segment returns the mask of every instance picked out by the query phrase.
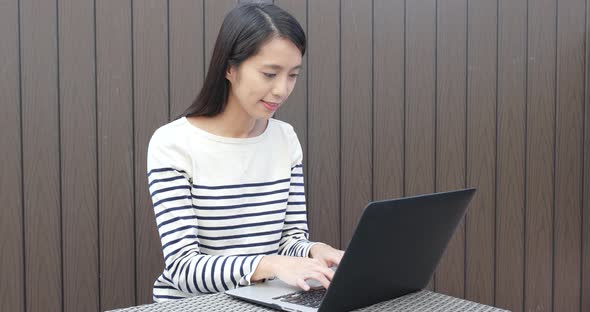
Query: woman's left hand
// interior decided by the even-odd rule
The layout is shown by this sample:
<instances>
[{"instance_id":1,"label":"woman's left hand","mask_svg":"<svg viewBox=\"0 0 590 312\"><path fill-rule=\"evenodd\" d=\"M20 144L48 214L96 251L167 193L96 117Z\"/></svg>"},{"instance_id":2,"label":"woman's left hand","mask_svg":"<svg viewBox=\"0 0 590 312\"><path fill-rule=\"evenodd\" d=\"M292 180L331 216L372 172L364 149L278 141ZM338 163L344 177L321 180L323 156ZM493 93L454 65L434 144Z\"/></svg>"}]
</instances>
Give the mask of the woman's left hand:
<instances>
[{"instance_id":1,"label":"woman's left hand","mask_svg":"<svg viewBox=\"0 0 590 312\"><path fill-rule=\"evenodd\" d=\"M327 266L327 267L338 266L342 258L344 251L336 249L326 244L322 243L317 243L312 246L309 253L309 257L315 259L319 260L323 264Z\"/></svg>"}]
</instances>

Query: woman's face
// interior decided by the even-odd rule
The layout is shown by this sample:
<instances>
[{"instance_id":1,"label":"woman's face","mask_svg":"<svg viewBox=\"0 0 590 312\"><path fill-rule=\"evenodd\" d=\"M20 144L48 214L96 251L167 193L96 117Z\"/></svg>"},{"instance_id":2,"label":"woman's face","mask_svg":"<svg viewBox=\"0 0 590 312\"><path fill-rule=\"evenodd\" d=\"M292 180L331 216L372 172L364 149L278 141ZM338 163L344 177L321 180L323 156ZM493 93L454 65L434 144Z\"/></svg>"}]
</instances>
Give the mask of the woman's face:
<instances>
[{"instance_id":1,"label":"woman's face","mask_svg":"<svg viewBox=\"0 0 590 312\"><path fill-rule=\"evenodd\" d=\"M269 119L274 113L285 101L291 93L294 87L300 70L302 59L300 51L290 40L276 37L261 46L257 54L245 60L238 68L230 67L225 76L230 82L230 91L228 105L237 105L253 119Z\"/></svg>"}]
</instances>

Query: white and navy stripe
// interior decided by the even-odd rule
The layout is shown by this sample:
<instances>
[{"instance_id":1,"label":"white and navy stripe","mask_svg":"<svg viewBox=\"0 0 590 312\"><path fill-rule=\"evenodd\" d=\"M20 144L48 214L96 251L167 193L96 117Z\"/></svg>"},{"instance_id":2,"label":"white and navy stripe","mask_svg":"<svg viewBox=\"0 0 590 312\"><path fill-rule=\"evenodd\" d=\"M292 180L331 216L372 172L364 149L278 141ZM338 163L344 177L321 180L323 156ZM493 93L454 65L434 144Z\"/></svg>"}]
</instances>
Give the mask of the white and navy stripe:
<instances>
[{"instance_id":1,"label":"white and navy stripe","mask_svg":"<svg viewBox=\"0 0 590 312\"><path fill-rule=\"evenodd\" d=\"M164 255L165 269L154 285L154 300L159 301L186 297L192 294L220 292L241 285L248 285L253 271L263 255L273 254L306 257L312 244L308 241L308 235L302 165L300 164L292 168L290 177L271 181L232 185L211 185L193 184L185 171L169 168L155 168L148 172L149 187Z\"/></svg>"},{"instance_id":2,"label":"white and navy stripe","mask_svg":"<svg viewBox=\"0 0 590 312\"><path fill-rule=\"evenodd\" d=\"M306 257L312 245L308 238L301 146L292 127L286 123L272 119L261 137L241 139L218 137L191 126L185 118L180 118L158 129L151 138L147 157L148 181L157 227L161 239L165 268L154 284L153 297L156 302L222 291L251 283L251 277L263 256L273 254Z\"/></svg>"}]
</instances>

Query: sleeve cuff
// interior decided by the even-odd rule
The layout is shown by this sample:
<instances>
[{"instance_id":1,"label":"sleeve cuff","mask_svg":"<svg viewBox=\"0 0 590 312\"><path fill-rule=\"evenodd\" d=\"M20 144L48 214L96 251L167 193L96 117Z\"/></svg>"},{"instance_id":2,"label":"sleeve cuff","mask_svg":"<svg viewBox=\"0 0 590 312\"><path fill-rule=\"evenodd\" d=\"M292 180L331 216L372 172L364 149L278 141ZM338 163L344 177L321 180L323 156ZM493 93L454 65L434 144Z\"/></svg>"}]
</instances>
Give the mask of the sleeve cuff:
<instances>
[{"instance_id":1,"label":"sleeve cuff","mask_svg":"<svg viewBox=\"0 0 590 312\"><path fill-rule=\"evenodd\" d=\"M319 242L314 242L308 241L306 246L303 251L302 256L303 257L311 258L310 253L311 248L315 245L318 244L322 244Z\"/></svg>"},{"instance_id":2,"label":"sleeve cuff","mask_svg":"<svg viewBox=\"0 0 590 312\"><path fill-rule=\"evenodd\" d=\"M251 280L252 275L253 275L257 268L261 260L264 256L265 255L257 255L252 261L252 268L250 272L241 278L238 284L238 286L248 286L254 284Z\"/></svg>"}]
</instances>

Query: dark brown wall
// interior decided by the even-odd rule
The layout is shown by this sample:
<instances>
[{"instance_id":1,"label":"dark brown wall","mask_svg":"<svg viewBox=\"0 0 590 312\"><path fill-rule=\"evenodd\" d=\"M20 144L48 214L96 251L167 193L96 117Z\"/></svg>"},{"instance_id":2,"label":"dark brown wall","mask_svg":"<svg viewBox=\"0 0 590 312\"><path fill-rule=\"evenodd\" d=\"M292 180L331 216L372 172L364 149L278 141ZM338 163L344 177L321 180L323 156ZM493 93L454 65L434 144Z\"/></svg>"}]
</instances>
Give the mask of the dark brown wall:
<instances>
[{"instance_id":1,"label":"dark brown wall","mask_svg":"<svg viewBox=\"0 0 590 312\"><path fill-rule=\"evenodd\" d=\"M294 124L304 148L311 238L345 248L362 210L368 201L474 186L479 190L428 288L441 292L517 311L590 311L590 59L589 0L274 0L276 4L292 12L308 33L309 47L296 89L276 117ZM97 311L151 302L151 284L163 265L145 174L146 148L152 132L184 110L199 91L223 15L236 4L236 0L56 0L52 1L0 0L0 254L0 302L7 311Z\"/></svg>"}]
</instances>

